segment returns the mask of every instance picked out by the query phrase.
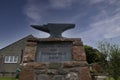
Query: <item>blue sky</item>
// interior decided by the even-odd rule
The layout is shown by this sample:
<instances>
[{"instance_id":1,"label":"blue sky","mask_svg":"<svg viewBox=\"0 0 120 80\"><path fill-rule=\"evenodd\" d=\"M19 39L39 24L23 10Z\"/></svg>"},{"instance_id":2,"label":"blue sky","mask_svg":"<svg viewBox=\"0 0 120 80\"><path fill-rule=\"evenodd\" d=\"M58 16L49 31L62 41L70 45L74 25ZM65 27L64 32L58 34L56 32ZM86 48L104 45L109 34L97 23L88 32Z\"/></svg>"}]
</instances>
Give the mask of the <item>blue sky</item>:
<instances>
[{"instance_id":1,"label":"blue sky","mask_svg":"<svg viewBox=\"0 0 120 80\"><path fill-rule=\"evenodd\" d=\"M81 38L85 44L93 46L96 46L98 41L105 40L109 41L113 43L120 44L120 0L0 0L0 48L2 48L26 36L30 34L34 35L34 36L42 38L43 37L48 37L48 34L43 32L38 31L30 27L31 24L34 25L40 24L41 25L49 23L73 23L76 25L75 29L72 29L65 32L63 34L64 37Z\"/></svg>"}]
</instances>

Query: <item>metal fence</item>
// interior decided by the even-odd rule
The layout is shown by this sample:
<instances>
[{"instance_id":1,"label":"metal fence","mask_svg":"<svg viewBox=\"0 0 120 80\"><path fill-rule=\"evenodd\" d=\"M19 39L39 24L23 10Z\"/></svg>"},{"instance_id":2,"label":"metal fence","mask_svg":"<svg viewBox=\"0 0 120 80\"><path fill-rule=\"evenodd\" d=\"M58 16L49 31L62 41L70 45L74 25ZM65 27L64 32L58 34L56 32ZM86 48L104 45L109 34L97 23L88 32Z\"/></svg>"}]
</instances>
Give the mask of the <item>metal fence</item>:
<instances>
[{"instance_id":1,"label":"metal fence","mask_svg":"<svg viewBox=\"0 0 120 80\"><path fill-rule=\"evenodd\" d=\"M0 77L15 77L15 74L17 73L13 72L0 72Z\"/></svg>"}]
</instances>

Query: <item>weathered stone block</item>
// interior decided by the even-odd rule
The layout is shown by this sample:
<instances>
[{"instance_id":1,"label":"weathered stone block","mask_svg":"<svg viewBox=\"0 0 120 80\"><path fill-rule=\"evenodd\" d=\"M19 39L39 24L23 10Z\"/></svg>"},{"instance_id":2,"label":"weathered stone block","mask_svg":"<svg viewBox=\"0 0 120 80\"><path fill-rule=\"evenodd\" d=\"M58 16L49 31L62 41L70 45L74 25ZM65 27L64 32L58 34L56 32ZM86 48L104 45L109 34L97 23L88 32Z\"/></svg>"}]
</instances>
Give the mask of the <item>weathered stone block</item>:
<instances>
[{"instance_id":1,"label":"weathered stone block","mask_svg":"<svg viewBox=\"0 0 120 80\"><path fill-rule=\"evenodd\" d=\"M53 78L53 80L65 80L64 77L65 76L59 75L55 75Z\"/></svg>"},{"instance_id":2,"label":"weathered stone block","mask_svg":"<svg viewBox=\"0 0 120 80\"><path fill-rule=\"evenodd\" d=\"M65 75L69 72L67 70L63 69L59 69L58 72L59 75Z\"/></svg>"},{"instance_id":3,"label":"weathered stone block","mask_svg":"<svg viewBox=\"0 0 120 80\"><path fill-rule=\"evenodd\" d=\"M53 69L48 69L47 72L48 75L56 75L58 73L57 70Z\"/></svg>"},{"instance_id":4,"label":"weathered stone block","mask_svg":"<svg viewBox=\"0 0 120 80\"><path fill-rule=\"evenodd\" d=\"M48 63L48 69L57 69L62 67L62 64L60 63L54 63L50 62L52 63Z\"/></svg>"},{"instance_id":5,"label":"weathered stone block","mask_svg":"<svg viewBox=\"0 0 120 80\"><path fill-rule=\"evenodd\" d=\"M73 46L73 51L72 56L73 54L73 60L78 61L86 61L86 56L83 46Z\"/></svg>"},{"instance_id":6,"label":"weathered stone block","mask_svg":"<svg viewBox=\"0 0 120 80\"><path fill-rule=\"evenodd\" d=\"M33 54L29 53L31 54L26 54L23 58L24 61L22 62L33 62L35 60L34 56L35 58L35 54Z\"/></svg>"},{"instance_id":7,"label":"weathered stone block","mask_svg":"<svg viewBox=\"0 0 120 80\"><path fill-rule=\"evenodd\" d=\"M32 47L37 46L37 42L27 42L27 46L34 46Z\"/></svg>"},{"instance_id":8,"label":"weathered stone block","mask_svg":"<svg viewBox=\"0 0 120 80\"><path fill-rule=\"evenodd\" d=\"M80 80L92 80L91 77L90 72L88 67L81 67L80 66L79 71Z\"/></svg>"},{"instance_id":9,"label":"weathered stone block","mask_svg":"<svg viewBox=\"0 0 120 80\"><path fill-rule=\"evenodd\" d=\"M36 76L35 80L50 80L49 76L45 74L39 74L41 75L36 75Z\"/></svg>"},{"instance_id":10,"label":"weathered stone block","mask_svg":"<svg viewBox=\"0 0 120 80\"><path fill-rule=\"evenodd\" d=\"M70 61L72 62L64 62L63 67L66 68L70 68L83 66L87 66L87 62L74 61Z\"/></svg>"},{"instance_id":11,"label":"weathered stone block","mask_svg":"<svg viewBox=\"0 0 120 80\"><path fill-rule=\"evenodd\" d=\"M82 39L78 39L73 41L73 46L83 46L83 44L81 40Z\"/></svg>"},{"instance_id":12,"label":"weathered stone block","mask_svg":"<svg viewBox=\"0 0 120 80\"><path fill-rule=\"evenodd\" d=\"M33 62L35 59L36 47L26 46L25 50L25 54L23 58L23 62Z\"/></svg>"},{"instance_id":13,"label":"weathered stone block","mask_svg":"<svg viewBox=\"0 0 120 80\"><path fill-rule=\"evenodd\" d=\"M33 69L22 69L21 73L20 71L20 76L19 80L34 80L35 74Z\"/></svg>"},{"instance_id":14,"label":"weathered stone block","mask_svg":"<svg viewBox=\"0 0 120 80\"><path fill-rule=\"evenodd\" d=\"M33 69L34 67L34 63L23 63L22 66L23 68L28 69Z\"/></svg>"},{"instance_id":15,"label":"weathered stone block","mask_svg":"<svg viewBox=\"0 0 120 80\"><path fill-rule=\"evenodd\" d=\"M48 66L44 63L36 63L35 61L34 65L34 69L46 69L47 67Z\"/></svg>"},{"instance_id":16,"label":"weathered stone block","mask_svg":"<svg viewBox=\"0 0 120 80\"><path fill-rule=\"evenodd\" d=\"M68 73L65 77L65 80L80 80L78 74L74 72L72 72Z\"/></svg>"},{"instance_id":17,"label":"weathered stone block","mask_svg":"<svg viewBox=\"0 0 120 80\"><path fill-rule=\"evenodd\" d=\"M78 72L79 71L79 67L75 67L73 68L67 68L67 71L70 72Z\"/></svg>"},{"instance_id":18,"label":"weathered stone block","mask_svg":"<svg viewBox=\"0 0 120 80\"><path fill-rule=\"evenodd\" d=\"M23 63L26 64L22 66L25 68L29 68L36 69L46 69L47 67L48 66L44 63L40 63L31 62L27 63Z\"/></svg>"},{"instance_id":19,"label":"weathered stone block","mask_svg":"<svg viewBox=\"0 0 120 80\"><path fill-rule=\"evenodd\" d=\"M40 74L47 74L47 69L42 69L44 70L38 69L36 69L34 70L35 74L39 75Z\"/></svg>"}]
</instances>

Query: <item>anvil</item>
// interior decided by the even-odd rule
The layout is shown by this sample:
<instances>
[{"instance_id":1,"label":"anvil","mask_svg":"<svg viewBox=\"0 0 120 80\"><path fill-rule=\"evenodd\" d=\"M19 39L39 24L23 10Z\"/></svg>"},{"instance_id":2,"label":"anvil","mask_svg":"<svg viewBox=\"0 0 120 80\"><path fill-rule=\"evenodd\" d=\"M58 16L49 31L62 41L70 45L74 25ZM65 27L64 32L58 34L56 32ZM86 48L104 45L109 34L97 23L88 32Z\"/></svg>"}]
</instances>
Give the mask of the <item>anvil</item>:
<instances>
[{"instance_id":1,"label":"anvil","mask_svg":"<svg viewBox=\"0 0 120 80\"><path fill-rule=\"evenodd\" d=\"M62 33L67 30L75 27L75 24L65 24L53 23L49 23L46 25L31 25L32 27L38 30L49 33L50 35L50 37L55 38L57 38L62 37Z\"/></svg>"}]
</instances>

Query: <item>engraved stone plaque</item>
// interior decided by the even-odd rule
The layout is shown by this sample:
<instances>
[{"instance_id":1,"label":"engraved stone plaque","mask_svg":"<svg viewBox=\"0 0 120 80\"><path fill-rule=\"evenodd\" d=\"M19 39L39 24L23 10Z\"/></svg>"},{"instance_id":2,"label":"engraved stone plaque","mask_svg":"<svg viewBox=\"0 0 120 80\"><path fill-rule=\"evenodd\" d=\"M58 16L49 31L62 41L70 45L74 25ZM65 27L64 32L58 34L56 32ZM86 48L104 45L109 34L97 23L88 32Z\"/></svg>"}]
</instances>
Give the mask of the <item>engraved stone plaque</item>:
<instances>
[{"instance_id":1,"label":"engraved stone plaque","mask_svg":"<svg viewBox=\"0 0 120 80\"><path fill-rule=\"evenodd\" d=\"M71 61L72 59L72 54L71 56L72 48L72 43L70 42L39 42L38 44L36 56L36 62L56 62Z\"/></svg>"}]
</instances>

